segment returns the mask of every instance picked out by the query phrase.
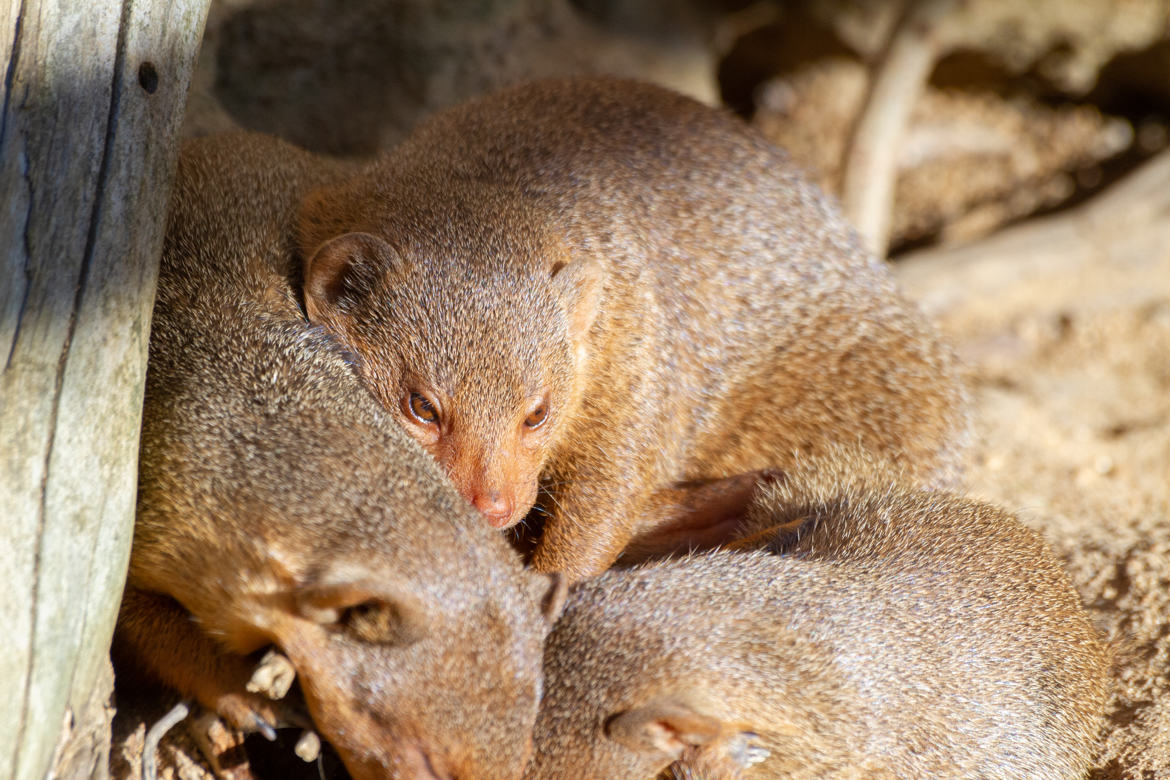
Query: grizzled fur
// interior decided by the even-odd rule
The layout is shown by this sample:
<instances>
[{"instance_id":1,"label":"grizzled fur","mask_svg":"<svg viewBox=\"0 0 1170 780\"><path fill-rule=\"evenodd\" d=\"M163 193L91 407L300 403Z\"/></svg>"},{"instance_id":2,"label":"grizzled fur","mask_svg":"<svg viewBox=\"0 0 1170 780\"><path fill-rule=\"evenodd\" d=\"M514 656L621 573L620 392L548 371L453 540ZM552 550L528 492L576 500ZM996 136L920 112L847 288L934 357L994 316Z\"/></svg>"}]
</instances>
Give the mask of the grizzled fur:
<instances>
[{"instance_id":1,"label":"grizzled fur","mask_svg":"<svg viewBox=\"0 0 1170 780\"><path fill-rule=\"evenodd\" d=\"M615 571L575 586L546 648L546 695L542 702L530 780L561 778L686 778L1078 778L1088 767L1106 697L1107 655L1066 575L1039 536L1001 509L945 493L924 491L865 457L805 462L801 471L759 491L742 551L724 550Z\"/></svg>"},{"instance_id":2,"label":"grizzled fur","mask_svg":"<svg viewBox=\"0 0 1170 780\"><path fill-rule=\"evenodd\" d=\"M244 690L256 663L245 655L274 643L293 664L318 730L333 743L356 778L517 777L527 757L540 689L541 644L553 609L541 611L551 580L523 570L518 557L455 492L446 477L361 386L336 340L304 320L289 282L292 213L305 188L325 182L333 169L272 138L238 135L189 143L183 152L171 205L151 342L143 427L138 511L127 592L118 626L119 655L246 729L281 718L280 704Z\"/></svg>"},{"instance_id":3,"label":"grizzled fur","mask_svg":"<svg viewBox=\"0 0 1170 780\"><path fill-rule=\"evenodd\" d=\"M604 570L634 541L682 521L677 487L791 462L835 445L860 443L897 461L917 481L947 485L957 476L966 429L964 399L952 356L917 309L901 296L883 262L865 253L834 205L758 134L736 118L655 86L610 78L582 78L525 84L438 114L398 148L342 182L323 187L304 200L298 222L309 317L339 335L357 357L362 377L388 410L443 464L459 488L498 528L517 523L536 499L547 517L533 560L535 567L580 578ZM412 419L408 405L416 394L436 406L436 422ZM544 411L548 418L536 429L526 423Z\"/></svg>"}]
</instances>

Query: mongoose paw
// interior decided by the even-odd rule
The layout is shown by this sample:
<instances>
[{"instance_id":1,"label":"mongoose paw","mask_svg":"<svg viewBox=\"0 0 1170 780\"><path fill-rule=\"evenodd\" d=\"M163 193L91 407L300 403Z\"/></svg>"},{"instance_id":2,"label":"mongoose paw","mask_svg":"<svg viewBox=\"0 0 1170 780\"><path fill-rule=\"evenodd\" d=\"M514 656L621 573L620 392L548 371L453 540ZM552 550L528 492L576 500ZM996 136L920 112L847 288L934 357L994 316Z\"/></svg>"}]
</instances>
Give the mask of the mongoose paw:
<instances>
[{"instance_id":1,"label":"mongoose paw","mask_svg":"<svg viewBox=\"0 0 1170 780\"><path fill-rule=\"evenodd\" d=\"M295 680L296 672L290 661L282 654L274 649L270 649L260 661L246 685L246 690L252 693L262 694L273 700L283 699L287 694Z\"/></svg>"},{"instance_id":2,"label":"mongoose paw","mask_svg":"<svg viewBox=\"0 0 1170 780\"><path fill-rule=\"evenodd\" d=\"M231 727L214 712L206 712L198 717L188 722L191 735L218 780L256 780L243 747L245 735L239 730Z\"/></svg>"},{"instance_id":3,"label":"mongoose paw","mask_svg":"<svg viewBox=\"0 0 1170 780\"><path fill-rule=\"evenodd\" d=\"M255 694L237 693L228 693L220 696L216 701L216 713L223 721L226 727L245 733L260 733L271 742L276 736L275 730L285 724L296 723L299 719L284 706Z\"/></svg>"}]
</instances>

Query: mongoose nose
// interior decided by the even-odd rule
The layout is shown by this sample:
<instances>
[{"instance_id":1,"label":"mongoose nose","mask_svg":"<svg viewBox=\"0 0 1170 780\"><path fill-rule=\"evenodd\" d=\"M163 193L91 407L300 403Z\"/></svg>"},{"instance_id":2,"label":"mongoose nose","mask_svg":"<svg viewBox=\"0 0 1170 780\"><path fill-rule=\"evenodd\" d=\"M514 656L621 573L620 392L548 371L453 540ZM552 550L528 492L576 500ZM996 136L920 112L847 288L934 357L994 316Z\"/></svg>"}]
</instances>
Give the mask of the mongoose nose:
<instances>
[{"instance_id":1,"label":"mongoose nose","mask_svg":"<svg viewBox=\"0 0 1170 780\"><path fill-rule=\"evenodd\" d=\"M508 525L513 513L512 502L499 491L488 491L476 495L472 502L476 509L485 516L491 526L497 528L502 528Z\"/></svg>"}]
</instances>

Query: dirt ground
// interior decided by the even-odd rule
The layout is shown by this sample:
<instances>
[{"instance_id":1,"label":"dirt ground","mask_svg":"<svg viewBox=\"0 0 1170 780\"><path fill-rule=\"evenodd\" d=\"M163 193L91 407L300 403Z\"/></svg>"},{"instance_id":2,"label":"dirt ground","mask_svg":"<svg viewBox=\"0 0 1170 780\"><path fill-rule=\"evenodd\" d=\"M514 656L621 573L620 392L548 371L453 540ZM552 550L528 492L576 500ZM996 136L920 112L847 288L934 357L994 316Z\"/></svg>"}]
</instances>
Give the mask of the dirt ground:
<instances>
[{"instance_id":1,"label":"dirt ground","mask_svg":"<svg viewBox=\"0 0 1170 780\"><path fill-rule=\"evenodd\" d=\"M955 344L967 366L974 411L974 442L969 473L970 493L1018 510L1024 520L1044 533L1064 561L1098 627L1117 644L1115 684L1094 778L1170 778L1170 244L1152 236L1122 253L1099 250L1063 269L1058 259L1030 277L1003 286L975 269L987 260L977 258L955 273L931 271L912 260L902 271L908 290L923 302Z\"/></svg>"}]
</instances>

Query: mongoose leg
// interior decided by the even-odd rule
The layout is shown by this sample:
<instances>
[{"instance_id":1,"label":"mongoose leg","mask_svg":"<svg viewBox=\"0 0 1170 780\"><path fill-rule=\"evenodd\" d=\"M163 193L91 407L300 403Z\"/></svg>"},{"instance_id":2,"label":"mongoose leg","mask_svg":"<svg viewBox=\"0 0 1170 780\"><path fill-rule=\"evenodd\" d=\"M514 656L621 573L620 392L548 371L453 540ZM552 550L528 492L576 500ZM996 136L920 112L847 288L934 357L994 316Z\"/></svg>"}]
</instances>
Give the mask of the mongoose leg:
<instances>
[{"instance_id":1,"label":"mongoose leg","mask_svg":"<svg viewBox=\"0 0 1170 780\"><path fill-rule=\"evenodd\" d=\"M632 533L637 511L630 507L638 505L616 497L607 488L620 483L602 481L597 483L581 484L555 497L556 513L546 520L542 534L531 559L531 566L539 572L560 572L571 582L579 581L604 571L619 557Z\"/></svg>"},{"instance_id":2,"label":"mongoose leg","mask_svg":"<svg viewBox=\"0 0 1170 780\"><path fill-rule=\"evenodd\" d=\"M630 542L622 557L622 563L633 563L653 557L662 557L725 546L737 540L749 505L761 485L774 483L785 478L781 470L761 469L719 479L682 483L660 490L653 494L639 524L643 529Z\"/></svg>"},{"instance_id":3,"label":"mongoose leg","mask_svg":"<svg viewBox=\"0 0 1170 780\"><path fill-rule=\"evenodd\" d=\"M209 764L218 780L256 780L244 748L244 734L239 730L232 728L213 712L205 711L198 717L188 722L188 732Z\"/></svg>"},{"instance_id":4,"label":"mongoose leg","mask_svg":"<svg viewBox=\"0 0 1170 780\"><path fill-rule=\"evenodd\" d=\"M195 697L200 704L224 718L230 726L245 732L259 731L267 735L282 723L304 720L264 694L249 692L248 687L257 671L256 663L245 657L229 654L213 642L177 603L168 598L131 588L125 594L119 618L119 640L122 648L142 668L170 687Z\"/></svg>"},{"instance_id":5,"label":"mongoose leg","mask_svg":"<svg viewBox=\"0 0 1170 780\"><path fill-rule=\"evenodd\" d=\"M602 571L615 559L614 550L619 550L622 564L629 565L651 558L662 557L725 546L737 541L748 507L760 486L782 480L784 473L775 469L761 469L718 479L679 483L656 491L644 499L639 507L625 510L625 521L606 521L597 511L580 514L588 521L566 522L572 515L569 508L575 504L605 506L603 498L587 500L577 496L584 490L569 491L555 501L560 515L547 523L534 559L534 566L543 571L563 571L576 580ZM635 525L644 529L631 539L627 536Z\"/></svg>"}]
</instances>

